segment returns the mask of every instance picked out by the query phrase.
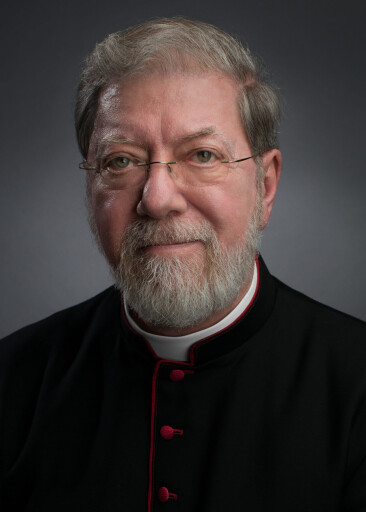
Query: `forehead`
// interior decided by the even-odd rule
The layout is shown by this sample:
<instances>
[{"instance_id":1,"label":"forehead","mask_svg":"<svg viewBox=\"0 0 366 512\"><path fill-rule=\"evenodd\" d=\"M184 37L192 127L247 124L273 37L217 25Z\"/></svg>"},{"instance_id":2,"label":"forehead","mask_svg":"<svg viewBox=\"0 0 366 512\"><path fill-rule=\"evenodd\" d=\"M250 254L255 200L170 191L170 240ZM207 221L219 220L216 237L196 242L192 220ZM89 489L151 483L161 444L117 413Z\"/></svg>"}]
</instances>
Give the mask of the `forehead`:
<instances>
[{"instance_id":1,"label":"forehead","mask_svg":"<svg viewBox=\"0 0 366 512\"><path fill-rule=\"evenodd\" d=\"M131 77L127 80L110 84L101 92L91 145L100 143L104 139L122 137L137 140L150 147L158 144L167 145L190 134L195 134L207 132L206 136L217 137L221 136L235 146L237 139L246 140L246 136L242 125L238 107L239 89L237 84L227 76L215 73L207 73L202 75L177 73L169 76L154 75Z\"/></svg>"}]
</instances>

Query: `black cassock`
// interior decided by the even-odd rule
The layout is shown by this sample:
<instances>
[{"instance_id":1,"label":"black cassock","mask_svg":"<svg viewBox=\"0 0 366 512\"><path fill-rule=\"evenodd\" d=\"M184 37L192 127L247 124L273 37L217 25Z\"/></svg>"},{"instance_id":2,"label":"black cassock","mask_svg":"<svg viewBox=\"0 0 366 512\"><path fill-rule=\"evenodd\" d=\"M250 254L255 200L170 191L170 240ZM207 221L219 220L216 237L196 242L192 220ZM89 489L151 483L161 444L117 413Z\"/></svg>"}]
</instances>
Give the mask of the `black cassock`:
<instances>
[{"instance_id":1,"label":"black cassock","mask_svg":"<svg viewBox=\"0 0 366 512\"><path fill-rule=\"evenodd\" d=\"M92 299L19 331L0 341L0 512L153 512L293 512L366 511L366 331L364 323L322 305L289 288L271 276L260 259L259 285L255 298L243 316L222 332L192 346L189 363L166 361L156 357L142 338L132 331L123 317L119 293L112 287Z\"/></svg>"}]
</instances>

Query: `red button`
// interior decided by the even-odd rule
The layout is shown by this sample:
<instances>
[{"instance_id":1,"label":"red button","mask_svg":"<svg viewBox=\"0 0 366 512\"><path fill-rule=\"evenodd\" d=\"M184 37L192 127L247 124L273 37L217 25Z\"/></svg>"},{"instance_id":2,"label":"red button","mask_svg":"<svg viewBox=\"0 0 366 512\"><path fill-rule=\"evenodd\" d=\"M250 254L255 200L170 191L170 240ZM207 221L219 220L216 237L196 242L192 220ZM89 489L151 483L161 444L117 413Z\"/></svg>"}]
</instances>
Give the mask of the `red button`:
<instances>
[{"instance_id":1,"label":"red button","mask_svg":"<svg viewBox=\"0 0 366 512\"><path fill-rule=\"evenodd\" d=\"M182 436L183 434L183 430L179 429L174 429L171 427L167 425L161 427L160 432L161 436L166 440L171 440L175 435L179 435Z\"/></svg>"},{"instance_id":2,"label":"red button","mask_svg":"<svg viewBox=\"0 0 366 512\"><path fill-rule=\"evenodd\" d=\"M175 494L174 493L170 493L168 489L165 487L160 487L158 491L158 498L160 502L166 502L169 500L177 500L178 496Z\"/></svg>"},{"instance_id":3,"label":"red button","mask_svg":"<svg viewBox=\"0 0 366 512\"><path fill-rule=\"evenodd\" d=\"M171 381L176 382L180 381L184 379L185 375L184 371L183 371L179 369L175 369L170 372L170 379Z\"/></svg>"}]
</instances>

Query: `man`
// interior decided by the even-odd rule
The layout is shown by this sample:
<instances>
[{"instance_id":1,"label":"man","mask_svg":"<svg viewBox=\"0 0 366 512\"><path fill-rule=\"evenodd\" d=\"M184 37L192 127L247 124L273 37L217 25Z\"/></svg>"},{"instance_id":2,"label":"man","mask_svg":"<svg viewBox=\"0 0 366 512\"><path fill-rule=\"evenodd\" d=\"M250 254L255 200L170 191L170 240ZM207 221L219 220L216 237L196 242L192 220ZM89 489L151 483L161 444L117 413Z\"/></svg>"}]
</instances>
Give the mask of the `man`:
<instances>
[{"instance_id":1,"label":"man","mask_svg":"<svg viewBox=\"0 0 366 512\"><path fill-rule=\"evenodd\" d=\"M76 127L83 161L80 167L86 170L90 224L118 285L85 302L22 330L3 340L0 346L1 412L1 511L208 511L366 511L366 356L364 324L304 297L273 278L257 254L259 236L270 218L282 163L277 140L279 113L275 92L264 80L253 57L234 38L209 25L180 18L154 20L110 36L96 47L87 60L80 82L76 112Z\"/></svg>"}]
</instances>

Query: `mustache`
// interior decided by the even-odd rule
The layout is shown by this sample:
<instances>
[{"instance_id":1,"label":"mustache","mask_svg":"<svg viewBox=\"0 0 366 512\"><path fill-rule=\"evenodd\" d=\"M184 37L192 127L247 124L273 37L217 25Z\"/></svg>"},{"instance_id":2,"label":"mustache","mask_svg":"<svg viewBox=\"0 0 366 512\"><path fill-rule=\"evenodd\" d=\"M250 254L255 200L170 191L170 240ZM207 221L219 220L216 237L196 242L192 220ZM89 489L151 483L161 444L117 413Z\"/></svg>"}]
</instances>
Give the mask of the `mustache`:
<instances>
[{"instance_id":1,"label":"mustache","mask_svg":"<svg viewBox=\"0 0 366 512\"><path fill-rule=\"evenodd\" d=\"M196 241L200 241L207 245L212 244L213 240L216 240L216 234L208 221L202 221L197 224L188 223L187 221L172 219L162 221L153 219L137 220L128 226L122 239L122 248L134 252L148 246L176 244L191 242Z\"/></svg>"}]
</instances>

